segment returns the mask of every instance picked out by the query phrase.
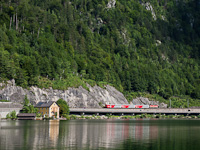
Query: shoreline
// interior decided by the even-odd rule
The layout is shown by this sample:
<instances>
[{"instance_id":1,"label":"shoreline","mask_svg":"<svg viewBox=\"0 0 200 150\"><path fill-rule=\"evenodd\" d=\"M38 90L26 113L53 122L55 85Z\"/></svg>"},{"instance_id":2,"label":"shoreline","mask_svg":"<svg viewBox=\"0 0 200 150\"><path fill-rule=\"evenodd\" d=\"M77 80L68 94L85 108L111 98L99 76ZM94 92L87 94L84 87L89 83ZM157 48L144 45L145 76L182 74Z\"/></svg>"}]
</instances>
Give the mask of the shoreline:
<instances>
[{"instance_id":1,"label":"shoreline","mask_svg":"<svg viewBox=\"0 0 200 150\"><path fill-rule=\"evenodd\" d=\"M119 116L113 115L108 115L109 114L105 115L74 115L66 115L66 117L56 118L52 119L54 118L36 118L33 120L83 120L87 119L92 120L97 120L114 119L145 119L200 119L200 115L197 116L197 115L186 116L182 115L159 115L161 114L153 115L144 114L140 115L132 115L134 116L128 115ZM6 121L13 120L11 119L1 118L0 121ZM12 119L14 120L20 120L18 119Z\"/></svg>"}]
</instances>

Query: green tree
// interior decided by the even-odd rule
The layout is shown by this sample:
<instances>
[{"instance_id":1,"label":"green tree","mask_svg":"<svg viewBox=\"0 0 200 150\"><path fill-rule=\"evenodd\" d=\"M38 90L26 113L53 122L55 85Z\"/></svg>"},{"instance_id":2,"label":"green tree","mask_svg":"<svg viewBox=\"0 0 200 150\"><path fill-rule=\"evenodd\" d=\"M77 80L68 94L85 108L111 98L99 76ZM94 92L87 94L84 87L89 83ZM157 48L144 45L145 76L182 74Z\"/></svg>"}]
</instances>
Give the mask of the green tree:
<instances>
[{"instance_id":1,"label":"green tree","mask_svg":"<svg viewBox=\"0 0 200 150\"><path fill-rule=\"evenodd\" d=\"M16 111L15 110L11 112L10 115L11 119L14 119L12 120L17 119Z\"/></svg>"},{"instance_id":2,"label":"green tree","mask_svg":"<svg viewBox=\"0 0 200 150\"><path fill-rule=\"evenodd\" d=\"M68 115L69 113L69 107L66 101L62 99L59 99L56 103L58 104L60 108L60 112L59 112L61 116L64 115Z\"/></svg>"},{"instance_id":3,"label":"green tree","mask_svg":"<svg viewBox=\"0 0 200 150\"><path fill-rule=\"evenodd\" d=\"M27 98L27 94L24 99L24 105L22 111L24 113L37 113L38 111L37 107L36 109L32 104L31 105L29 99Z\"/></svg>"}]
</instances>

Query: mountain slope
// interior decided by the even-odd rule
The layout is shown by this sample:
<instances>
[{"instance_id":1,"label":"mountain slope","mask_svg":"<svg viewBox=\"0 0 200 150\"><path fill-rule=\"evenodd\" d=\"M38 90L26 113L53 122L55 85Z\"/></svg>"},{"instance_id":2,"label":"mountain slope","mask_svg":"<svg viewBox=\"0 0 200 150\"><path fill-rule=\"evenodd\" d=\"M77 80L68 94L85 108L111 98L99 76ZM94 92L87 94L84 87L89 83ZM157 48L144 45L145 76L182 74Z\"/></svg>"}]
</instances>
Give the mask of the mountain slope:
<instances>
[{"instance_id":1,"label":"mountain slope","mask_svg":"<svg viewBox=\"0 0 200 150\"><path fill-rule=\"evenodd\" d=\"M14 0L10 1L0 1L0 74L1 80L15 79L17 85L24 87L35 85L40 87L45 86L52 86L63 89L62 82L66 87L73 86L77 86L86 81L91 82L109 83L128 95L132 92L148 92L152 94L157 94L167 99L172 96L188 95L194 98L200 98L199 58L200 54L200 30L199 26L200 22L200 0L177 1L169 0L165 1L151 0L83 0L36 0L32 1L28 0Z\"/></svg>"}]
</instances>

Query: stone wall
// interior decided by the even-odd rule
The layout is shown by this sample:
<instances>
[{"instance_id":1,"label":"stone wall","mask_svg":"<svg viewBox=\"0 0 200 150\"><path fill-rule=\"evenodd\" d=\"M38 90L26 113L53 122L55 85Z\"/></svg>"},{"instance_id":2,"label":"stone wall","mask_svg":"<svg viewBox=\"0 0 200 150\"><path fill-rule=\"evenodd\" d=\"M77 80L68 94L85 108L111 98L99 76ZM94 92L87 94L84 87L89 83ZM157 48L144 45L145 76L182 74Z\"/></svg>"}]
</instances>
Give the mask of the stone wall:
<instances>
[{"instance_id":1,"label":"stone wall","mask_svg":"<svg viewBox=\"0 0 200 150\"><path fill-rule=\"evenodd\" d=\"M0 102L0 118L6 118L6 115L11 112L14 111L16 111L16 114L18 114L22 108L24 106L22 105L17 103L7 102Z\"/></svg>"},{"instance_id":2,"label":"stone wall","mask_svg":"<svg viewBox=\"0 0 200 150\"><path fill-rule=\"evenodd\" d=\"M6 116L7 114L13 112L11 111L16 111L16 115L17 114L20 112L21 108L9 108L11 109L5 108L0 108L0 118L6 118Z\"/></svg>"}]
</instances>

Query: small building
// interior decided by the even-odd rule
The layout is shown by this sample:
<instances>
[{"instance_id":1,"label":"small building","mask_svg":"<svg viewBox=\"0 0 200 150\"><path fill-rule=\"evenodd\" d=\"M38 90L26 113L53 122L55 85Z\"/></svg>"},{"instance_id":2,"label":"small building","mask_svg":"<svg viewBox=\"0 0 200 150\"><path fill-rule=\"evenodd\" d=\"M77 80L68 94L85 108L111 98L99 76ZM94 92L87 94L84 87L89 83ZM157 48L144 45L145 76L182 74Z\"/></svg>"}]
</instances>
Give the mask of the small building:
<instances>
[{"instance_id":1,"label":"small building","mask_svg":"<svg viewBox=\"0 0 200 150\"><path fill-rule=\"evenodd\" d=\"M39 111L42 115L43 116L48 117L52 117L59 118L59 107L56 102L50 101L46 101L48 102L38 102L35 107L36 108L38 108L38 113Z\"/></svg>"},{"instance_id":2,"label":"small building","mask_svg":"<svg viewBox=\"0 0 200 150\"><path fill-rule=\"evenodd\" d=\"M35 120L36 118L36 114L34 113L19 113L17 116L18 120Z\"/></svg>"}]
</instances>

